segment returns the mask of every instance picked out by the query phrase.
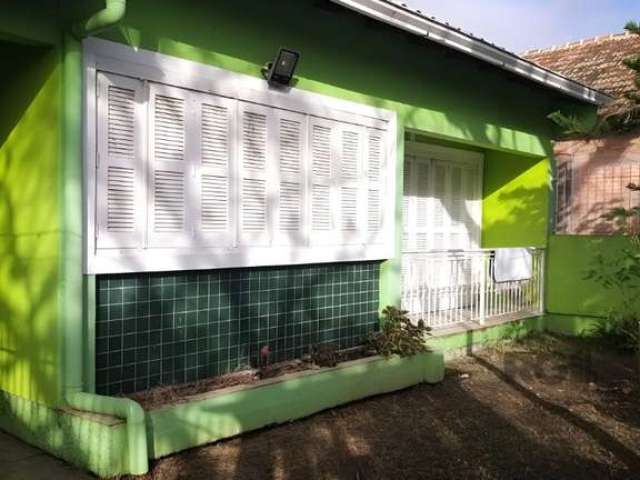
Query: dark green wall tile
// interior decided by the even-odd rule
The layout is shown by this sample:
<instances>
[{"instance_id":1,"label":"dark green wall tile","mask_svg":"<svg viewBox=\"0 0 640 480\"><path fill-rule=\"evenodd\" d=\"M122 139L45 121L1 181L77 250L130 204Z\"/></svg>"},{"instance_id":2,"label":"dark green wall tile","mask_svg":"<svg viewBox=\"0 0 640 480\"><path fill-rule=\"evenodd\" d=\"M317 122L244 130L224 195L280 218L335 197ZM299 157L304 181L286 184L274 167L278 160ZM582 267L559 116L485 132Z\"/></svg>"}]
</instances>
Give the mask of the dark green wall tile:
<instances>
[{"instance_id":1,"label":"dark green wall tile","mask_svg":"<svg viewBox=\"0 0 640 480\"><path fill-rule=\"evenodd\" d=\"M343 349L359 345L370 333L378 328L379 262L352 263L237 269L97 276L96 357L96 391L105 394L130 393L163 384L183 383L258 365L261 347L268 344L272 353L271 362L300 358L316 343L334 343Z\"/></svg>"}]
</instances>

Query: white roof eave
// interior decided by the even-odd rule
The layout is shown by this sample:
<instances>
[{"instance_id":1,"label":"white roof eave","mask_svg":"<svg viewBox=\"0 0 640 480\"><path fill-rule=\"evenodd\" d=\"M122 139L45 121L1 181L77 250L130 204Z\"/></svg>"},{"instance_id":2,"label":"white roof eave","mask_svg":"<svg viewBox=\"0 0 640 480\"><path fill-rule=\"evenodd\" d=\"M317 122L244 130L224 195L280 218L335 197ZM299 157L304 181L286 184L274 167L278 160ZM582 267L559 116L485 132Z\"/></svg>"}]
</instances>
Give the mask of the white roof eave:
<instances>
[{"instance_id":1,"label":"white roof eave","mask_svg":"<svg viewBox=\"0 0 640 480\"><path fill-rule=\"evenodd\" d=\"M551 88L578 99L597 105L603 105L613 100L610 96L546 69L486 42L429 19L416 12L413 12L384 0L330 0L335 3L372 18L464 53L533 81Z\"/></svg>"}]
</instances>

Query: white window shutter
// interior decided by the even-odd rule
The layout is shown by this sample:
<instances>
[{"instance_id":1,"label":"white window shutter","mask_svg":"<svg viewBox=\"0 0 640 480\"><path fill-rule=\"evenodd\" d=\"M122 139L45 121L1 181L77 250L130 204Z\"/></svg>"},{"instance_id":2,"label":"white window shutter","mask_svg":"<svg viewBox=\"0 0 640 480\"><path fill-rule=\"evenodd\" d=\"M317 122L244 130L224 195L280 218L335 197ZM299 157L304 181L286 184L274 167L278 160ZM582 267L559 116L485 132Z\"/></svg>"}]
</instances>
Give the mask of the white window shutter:
<instances>
[{"instance_id":1,"label":"white window shutter","mask_svg":"<svg viewBox=\"0 0 640 480\"><path fill-rule=\"evenodd\" d=\"M310 244L317 245L338 244L340 239L336 238L334 213L337 209L336 195L334 191L334 180L336 165L336 148L337 130L335 122L314 117L310 117L309 121L310 183Z\"/></svg>"},{"instance_id":2,"label":"white window shutter","mask_svg":"<svg viewBox=\"0 0 640 480\"><path fill-rule=\"evenodd\" d=\"M97 174L96 197L96 248L119 249L142 247L143 235L142 221L144 214L143 148L145 144L143 99L144 94L143 83L138 80L111 74L99 73L97 80Z\"/></svg>"},{"instance_id":3,"label":"white window shutter","mask_svg":"<svg viewBox=\"0 0 640 480\"><path fill-rule=\"evenodd\" d=\"M446 162L437 161L433 161L432 168L433 214L431 228L433 232L433 240L431 248L436 250L449 249L449 227L450 223L447 208L450 190L449 185L449 176Z\"/></svg>"},{"instance_id":4,"label":"white window shutter","mask_svg":"<svg viewBox=\"0 0 640 480\"><path fill-rule=\"evenodd\" d=\"M364 153L364 129L359 126L341 123L338 130L337 156L335 165L338 203L337 216L337 225L340 239L342 244L357 244L363 242L363 227L366 222L367 209L366 204L366 178L363 167Z\"/></svg>"},{"instance_id":5,"label":"white window shutter","mask_svg":"<svg viewBox=\"0 0 640 480\"><path fill-rule=\"evenodd\" d=\"M149 129L150 141L149 145L150 171L150 209L148 235L150 247L186 247L193 243L190 217L191 189L191 178L190 157L187 132L192 126L187 126L189 107L189 91L158 84L149 84Z\"/></svg>"},{"instance_id":6,"label":"white window shutter","mask_svg":"<svg viewBox=\"0 0 640 480\"><path fill-rule=\"evenodd\" d=\"M273 218L274 244L279 245L305 246L307 242L306 237L306 217L305 213L306 187L306 166L304 160L306 144L306 117L300 114L277 109L275 117L276 129L276 154L277 164L273 170L278 190L278 194L274 198Z\"/></svg>"},{"instance_id":7,"label":"white window shutter","mask_svg":"<svg viewBox=\"0 0 640 480\"><path fill-rule=\"evenodd\" d=\"M414 167L414 156L407 155L405 159L403 173L403 196L402 211L403 225L402 250L406 252L413 250L412 240L414 236L413 233L413 228L414 222L412 217L413 215L413 186L411 180Z\"/></svg>"},{"instance_id":8,"label":"white window shutter","mask_svg":"<svg viewBox=\"0 0 640 480\"><path fill-rule=\"evenodd\" d=\"M207 94L193 93L193 109L195 116L195 170L193 194L194 202L192 214L199 244L208 247L231 247L234 243L235 222L234 215L235 210L233 202L234 197L233 178L232 173L235 160L235 133L236 101L229 99Z\"/></svg>"},{"instance_id":9,"label":"white window shutter","mask_svg":"<svg viewBox=\"0 0 640 480\"><path fill-rule=\"evenodd\" d=\"M239 194L240 201L239 230L239 245L246 245L266 246L270 244L270 225L272 214L270 207L270 195L273 184L270 178L274 157L273 152L274 121L273 110L263 106L245 102L239 102Z\"/></svg>"},{"instance_id":10,"label":"white window shutter","mask_svg":"<svg viewBox=\"0 0 640 480\"><path fill-rule=\"evenodd\" d=\"M415 199L414 204L415 212L414 216L415 220L414 235L414 250L423 251L430 249L430 239L432 227L429 221L431 214L432 199L430 182L431 180L431 165L429 161L424 161L420 160L415 162L414 177L415 185L414 189L415 195Z\"/></svg>"},{"instance_id":11,"label":"white window shutter","mask_svg":"<svg viewBox=\"0 0 640 480\"><path fill-rule=\"evenodd\" d=\"M385 145L385 136L383 131L372 129L367 129L366 156L366 175L367 195L366 202L367 206L366 225L366 244L380 244L384 243L384 237L383 232L385 223L384 214L384 183L386 166Z\"/></svg>"}]
</instances>

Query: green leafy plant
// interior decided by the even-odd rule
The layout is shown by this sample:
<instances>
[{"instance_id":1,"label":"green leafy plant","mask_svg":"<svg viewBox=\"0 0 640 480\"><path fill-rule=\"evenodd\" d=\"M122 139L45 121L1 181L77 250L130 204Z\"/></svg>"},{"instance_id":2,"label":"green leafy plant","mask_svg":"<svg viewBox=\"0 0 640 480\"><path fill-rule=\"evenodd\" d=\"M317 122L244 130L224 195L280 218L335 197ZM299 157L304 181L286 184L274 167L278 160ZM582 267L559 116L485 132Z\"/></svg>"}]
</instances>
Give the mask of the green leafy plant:
<instances>
[{"instance_id":1,"label":"green leafy plant","mask_svg":"<svg viewBox=\"0 0 640 480\"><path fill-rule=\"evenodd\" d=\"M599 252L594 258L590 267L586 272L585 278L596 282L614 294L618 302L617 306L610 310L605 321L593 328L590 334L599 339L619 349L636 351L638 358L638 372L640 376L640 205L628 209L622 208L613 209L602 217L615 222L618 232L626 236L627 242L624 248L620 250L608 250ZM640 186L632 183L626 187L633 191L640 191Z\"/></svg>"},{"instance_id":2,"label":"green leafy plant","mask_svg":"<svg viewBox=\"0 0 640 480\"><path fill-rule=\"evenodd\" d=\"M313 363L320 367L335 367L340 360L340 354L338 348L335 344L318 344L311 347L310 356Z\"/></svg>"},{"instance_id":3,"label":"green leafy plant","mask_svg":"<svg viewBox=\"0 0 640 480\"><path fill-rule=\"evenodd\" d=\"M431 328L425 325L422 319L413 323L405 310L401 310L393 306L387 306L383 311L384 319L380 331L372 334L369 340L370 346L380 355L387 357L394 355L398 355L402 357L411 356L428 350L425 341L430 334Z\"/></svg>"},{"instance_id":4,"label":"green leafy plant","mask_svg":"<svg viewBox=\"0 0 640 480\"><path fill-rule=\"evenodd\" d=\"M625 97L630 101L623 103L614 103L615 107L603 109L599 118L594 121L582 120L576 116L557 111L549 114L548 118L560 127L563 137L570 138L588 138L601 136L610 133L624 133L640 128L640 53L624 59L621 63L634 72L634 83L637 91L626 92ZM630 20L624 27L626 31L632 34L640 35L640 23Z\"/></svg>"}]
</instances>

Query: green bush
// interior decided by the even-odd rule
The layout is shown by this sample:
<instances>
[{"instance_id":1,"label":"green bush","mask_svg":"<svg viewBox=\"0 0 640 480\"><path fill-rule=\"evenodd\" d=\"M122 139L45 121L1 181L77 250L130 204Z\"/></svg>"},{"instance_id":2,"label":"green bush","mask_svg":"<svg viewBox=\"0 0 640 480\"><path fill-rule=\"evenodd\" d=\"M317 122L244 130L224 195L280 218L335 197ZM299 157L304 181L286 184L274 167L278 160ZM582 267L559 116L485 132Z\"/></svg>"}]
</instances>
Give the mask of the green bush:
<instances>
[{"instance_id":1,"label":"green bush","mask_svg":"<svg viewBox=\"0 0 640 480\"><path fill-rule=\"evenodd\" d=\"M383 311L384 319L380 331L371 335L369 343L371 347L380 355L387 357L394 355L398 355L402 357L411 356L428 350L425 343L426 338L430 335L431 328L425 325L422 319L413 324L407 315L408 312L392 306L387 306Z\"/></svg>"}]
</instances>

